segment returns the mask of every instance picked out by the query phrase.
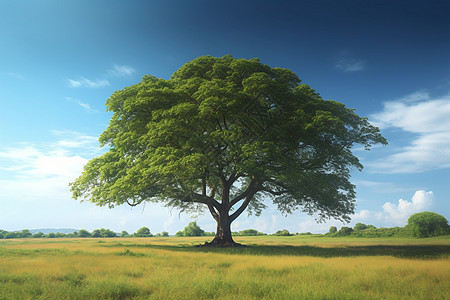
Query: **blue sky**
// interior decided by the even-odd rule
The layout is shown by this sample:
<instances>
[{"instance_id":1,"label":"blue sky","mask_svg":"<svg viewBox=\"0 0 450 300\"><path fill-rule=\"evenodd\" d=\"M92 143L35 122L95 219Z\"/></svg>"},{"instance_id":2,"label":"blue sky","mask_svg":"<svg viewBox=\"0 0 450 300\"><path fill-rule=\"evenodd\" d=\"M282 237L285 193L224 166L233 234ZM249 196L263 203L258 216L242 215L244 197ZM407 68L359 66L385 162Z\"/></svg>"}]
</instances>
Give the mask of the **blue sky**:
<instances>
[{"instance_id":1,"label":"blue sky","mask_svg":"<svg viewBox=\"0 0 450 300\"><path fill-rule=\"evenodd\" d=\"M354 150L365 166L363 172L354 171L352 180L357 186L357 209L350 225L361 222L379 227L404 226L409 215L425 210L434 211L450 219L450 17L450 3L446 1L262 1L210 1L202 0L138 1L95 1L20 0L16 1L0 1L0 175L0 229L11 230L42 228L71 228L92 230L101 227L132 232L145 225L154 233L165 230L173 234L192 220L190 216L153 204L132 208L124 206L110 209L72 200L67 185L81 173L83 165L90 159L101 154L97 139L108 124L111 114L105 111L104 102L114 91L136 83L146 74L166 79L186 62L203 55L223 56L230 53L236 58L259 58L268 66L289 68L325 98L342 102L381 128L389 143L387 147L375 147L370 151ZM293 232L326 232L331 225L344 226L335 220L320 224L299 211L285 218L270 206L259 219L242 214L231 227L235 231L252 228L269 233L285 228ZM206 231L215 231L215 224L211 217L206 214L195 219Z\"/></svg>"}]
</instances>

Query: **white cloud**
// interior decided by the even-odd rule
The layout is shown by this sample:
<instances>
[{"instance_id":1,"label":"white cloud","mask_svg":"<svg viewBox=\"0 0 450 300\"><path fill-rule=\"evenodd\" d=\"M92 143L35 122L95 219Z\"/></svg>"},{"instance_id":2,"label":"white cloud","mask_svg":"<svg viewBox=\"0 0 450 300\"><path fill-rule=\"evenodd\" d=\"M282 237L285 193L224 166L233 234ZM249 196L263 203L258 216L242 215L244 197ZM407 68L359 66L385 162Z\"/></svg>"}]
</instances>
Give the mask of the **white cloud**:
<instances>
[{"instance_id":1,"label":"white cloud","mask_svg":"<svg viewBox=\"0 0 450 300\"><path fill-rule=\"evenodd\" d=\"M67 79L68 85L69 87L74 88L79 88L83 87L88 88L98 88L108 86L110 85L109 81L105 79L100 79L93 81L83 77L77 80L71 79Z\"/></svg>"},{"instance_id":2,"label":"white cloud","mask_svg":"<svg viewBox=\"0 0 450 300\"><path fill-rule=\"evenodd\" d=\"M73 179L80 174L83 166L88 160L83 157L99 154L102 150L99 148L97 138L80 134L72 131L52 131L53 135L59 138L57 142L39 146L28 143L23 143L16 146L17 147L0 148L0 160L1 170L7 171L10 178L19 178L26 180L60 177L64 179Z\"/></svg>"},{"instance_id":3,"label":"white cloud","mask_svg":"<svg viewBox=\"0 0 450 300\"><path fill-rule=\"evenodd\" d=\"M395 128L414 135L414 137L409 144L397 150L397 152L388 156L382 160L368 165L377 171L387 173L413 173L422 172L435 169L450 168L450 94L443 97L432 99L427 92L421 91L398 100L385 103L383 111L370 116L374 124L382 129Z\"/></svg>"},{"instance_id":4,"label":"white cloud","mask_svg":"<svg viewBox=\"0 0 450 300\"><path fill-rule=\"evenodd\" d=\"M404 147L397 153L390 155L381 161L378 161L369 165L376 171L384 173L417 173L437 169L450 168L450 132L444 132L440 133L436 133L419 136L416 140L412 141L411 145Z\"/></svg>"},{"instance_id":5,"label":"white cloud","mask_svg":"<svg viewBox=\"0 0 450 300\"><path fill-rule=\"evenodd\" d=\"M108 70L108 74L112 76L120 77L124 77L132 75L135 71L136 70L132 67L127 65L114 65L113 68Z\"/></svg>"},{"instance_id":6,"label":"white cloud","mask_svg":"<svg viewBox=\"0 0 450 300\"><path fill-rule=\"evenodd\" d=\"M386 219L387 224L402 226L406 225L409 216L415 213L421 212L429 208L432 204L434 196L432 191L427 192L422 190L417 190L410 201L399 199L398 204L387 202L382 206L384 215Z\"/></svg>"},{"instance_id":7,"label":"white cloud","mask_svg":"<svg viewBox=\"0 0 450 300\"><path fill-rule=\"evenodd\" d=\"M450 132L450 95L441 98L433 99L425 92L418 92L396 101L386 102L383 111L372 115L371 117L381 128L396 127L412 133L425 133Z\"/></svg>"},{"instance_id":8,"label":"white cloud","mask_svg":"<svg viewBox=\"0 0 450 300\"><path fill-rule=\"evenodd\" d=\"M400 199L396 202L385 202L382 206L380 211L363 209L351 216L352 224L355 224L359 222L385 227L399 226L403 227L407 224L407 220L412 214L425 211L431 208L434 200L434 196L432 191L417 190L412 197L411 201Z\"/></svg>"},{"instance_id":9,"label":"white cloud","mask_svg":"<svg viewBox=\"0 0 450 300\"><path fill-rule=\"evenodd\" d=\"M85 164L89 158L96 154L99 148L96 139L75 132L61 131L52 132L58 138L56 142L38 145L29 143L23 143L5 148L0 148L0 203L1 207L0 216L3 226L12 230L24 228L49 227L54 226L71 227L73 223L67 225L66 221L72 217L74 210L79 208L71 198L68 184L80 175Z\"/></svg>"}]
</instances>

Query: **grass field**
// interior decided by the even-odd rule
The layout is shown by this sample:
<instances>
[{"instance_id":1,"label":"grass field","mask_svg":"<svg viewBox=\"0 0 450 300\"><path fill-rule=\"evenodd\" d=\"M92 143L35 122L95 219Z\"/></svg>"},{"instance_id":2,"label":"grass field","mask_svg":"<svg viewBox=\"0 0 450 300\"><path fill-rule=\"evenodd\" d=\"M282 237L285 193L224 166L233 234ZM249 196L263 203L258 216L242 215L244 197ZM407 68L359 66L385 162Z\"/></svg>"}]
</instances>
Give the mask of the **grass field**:
<instances>
[{"instance_id":1,"label":"grass field","mask_svg":"<svg viewBox=\"0 0 450 300\"><path fill-rule=\"evenodd\" d=\"M263 236L259 237L236 237L236 241L248 247L221 249L194 246L207 241L212 237L174 238L52 239L28 239L0 240L0 299L220 299L450 299L450 237L426 239L388 239L336 238L301 236L282 237Z\"/></svg>"}]
</instances>

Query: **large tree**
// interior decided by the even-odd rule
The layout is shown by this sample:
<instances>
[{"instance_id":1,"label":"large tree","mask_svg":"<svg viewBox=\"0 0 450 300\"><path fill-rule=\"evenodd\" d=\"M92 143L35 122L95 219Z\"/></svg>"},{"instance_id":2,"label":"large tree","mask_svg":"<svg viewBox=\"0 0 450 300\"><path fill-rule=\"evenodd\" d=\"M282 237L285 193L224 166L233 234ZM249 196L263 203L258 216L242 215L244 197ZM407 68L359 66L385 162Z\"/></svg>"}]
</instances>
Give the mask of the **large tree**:
<instances>
[{"instance_id":1,"label":"large tree","mask_svg":"<svg viewBox=\"0 0 450 300\"><path fill-rule=\"evenodd\" d=\"M257 215L266 207L264 202L271 200L285 215L299 208L321 220L332 217L346 222L354 211L355 187L349 180L351 170L364 167L350 149L356 144L369 148L376 143L387 143L376 127L339 102L322 99L320 95L301 81L294 72L283 68L271 68L256 59L235 59L230 55L222 57L203 56L187 63L166 80L147 75L137 84L115 92L106 102L107 109L113 113L109 126L100 136L100 145L110 147L107 153L88 162L82 175L70 185L74 198L88 200L98 205L112 207L123 204L134 206L144 202L157 202L189 212L208 209L217 224L217 233L210 245L234 245L229 225L246 210Z\"/></svg>"}]
</instances>

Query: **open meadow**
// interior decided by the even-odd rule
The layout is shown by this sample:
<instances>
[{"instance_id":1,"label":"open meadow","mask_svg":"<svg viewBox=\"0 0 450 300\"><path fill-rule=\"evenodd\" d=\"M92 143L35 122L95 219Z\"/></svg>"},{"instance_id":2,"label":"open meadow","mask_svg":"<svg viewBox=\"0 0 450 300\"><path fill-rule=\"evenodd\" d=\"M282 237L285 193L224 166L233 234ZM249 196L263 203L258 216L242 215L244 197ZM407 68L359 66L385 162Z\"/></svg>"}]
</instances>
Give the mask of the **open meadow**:
<instances>
[{"instance_id":1,"label":"open meadow","mask_svg":"<svg viewBox=\"0 0 450 300\"><path fill-rule=\"evenodd\" d=\"M212 237L190 237L146 238L26 239L0 240L0 299L220 299L450 299L450 237L419 239L386 238L382 239L338 238L315 236L293 236L287 237L260 236L256 237L236 237L235 240L248 246L235 248L194 247L208 240Z\"/></svg>"}]
</instances>

